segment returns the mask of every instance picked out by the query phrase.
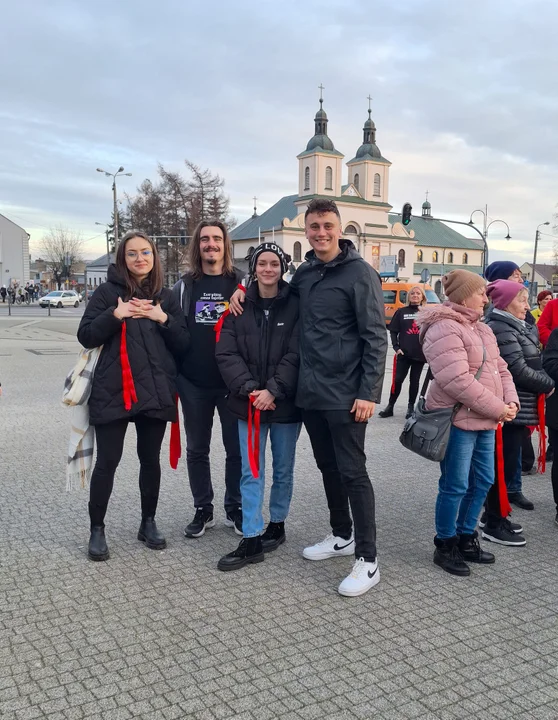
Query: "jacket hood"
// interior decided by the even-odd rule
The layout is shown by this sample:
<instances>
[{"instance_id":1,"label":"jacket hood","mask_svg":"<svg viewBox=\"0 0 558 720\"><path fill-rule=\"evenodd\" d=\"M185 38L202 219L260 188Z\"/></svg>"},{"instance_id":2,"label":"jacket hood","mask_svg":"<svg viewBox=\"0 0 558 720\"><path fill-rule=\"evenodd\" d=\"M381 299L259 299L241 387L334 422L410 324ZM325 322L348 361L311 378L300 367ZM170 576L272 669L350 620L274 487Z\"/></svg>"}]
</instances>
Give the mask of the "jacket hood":
<instances>
[{"instance_id":1,"label":"jacket hood","mask_svg":"<svg viewBox=\"0 0 558 720\"><path fill-rule=\"evenodd\" d=\"M108 268L107 277L107 281L111 282L126 288L126 282L123 276L122 276L115 263L111 263Z\"/></svg>"},{"instance_id":2,"label":"jacket hood","mask_svg":"<svg viewBox=\"0 0 558 720\"><path fill-rule=\"evenodd\" d=\"M331 267L344 263L362 259L360 255L357 251L352 241L344 239L339 240L339 245L341 252L332 260L324 265ZM305 260L312 264L317 261L320 262L316 255L314 249L305 254Z\"/></svg>"},{"instance_id":3,"label":"jacket hood","mask_svg":"<svg viewBox=\"0 0 558 720\"><path fill-rule=\"evenodd\" d=\"M416 322L420 329L420 340L422 341L427 330L434 324L442 320L452 320L464 325L478 322L481 317L481 312L470 309L458 304L447 301L440 305L434 305L424 306L417 312Z\"/></svg>"},{"instance_id":4,"label":"jacket hood","mask_svg":"<svg viewBox=\"0 0 558 720\"><path fill-rule=\"evenodd\" d=\"M489 313L485 317L485 322L502 322L518 330L525 330L526 326L525 322L522 323L520 320L514 317L509 314L504 314L497 309L491 306Z\"/></svg>"}]
</instances>

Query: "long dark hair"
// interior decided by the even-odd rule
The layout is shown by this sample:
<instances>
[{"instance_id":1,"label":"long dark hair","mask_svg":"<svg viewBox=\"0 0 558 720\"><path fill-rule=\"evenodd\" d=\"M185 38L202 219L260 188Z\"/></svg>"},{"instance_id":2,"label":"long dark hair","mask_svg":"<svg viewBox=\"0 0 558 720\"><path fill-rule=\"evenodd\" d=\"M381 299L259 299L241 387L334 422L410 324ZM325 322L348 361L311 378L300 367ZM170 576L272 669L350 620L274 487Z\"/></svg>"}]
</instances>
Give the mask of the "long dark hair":
<instances>
[{"instance_id":1,"label":"long dark hair","mask_svg":"<svg viewBox=\"0 0 558 720\"><path fill-rule=\"evenodd\" d=\"M125 280L127 289L127 295L126 300L128 301L133 297L138 296L153 300L158 298L163 287L163 272L159 254L156 245L148 235L142 231L134 230L130 230L123 237L119 243L116 256L116 268ZM153 267L146 279L139 285L128 269L125 255L127 242L136 237L142 238L148 242L153 254Z\"/></svg>"},{"instance_id":2,"label":"long dark hair","mask_svg":"<svg viewBox=\"0 0 558 720\"><path fill-rule=\"evenodd\" d=\"M223 223L217 220L210 220L206 221L201 221L196 228L190 244L189 253L189 266L194 279L200 279L203 275L200 245L200 241L202 230L206 227L217 227L221 230L224 240L223 275L234 277L232 243L227 228Z\"/></svg>"}]
</instances>

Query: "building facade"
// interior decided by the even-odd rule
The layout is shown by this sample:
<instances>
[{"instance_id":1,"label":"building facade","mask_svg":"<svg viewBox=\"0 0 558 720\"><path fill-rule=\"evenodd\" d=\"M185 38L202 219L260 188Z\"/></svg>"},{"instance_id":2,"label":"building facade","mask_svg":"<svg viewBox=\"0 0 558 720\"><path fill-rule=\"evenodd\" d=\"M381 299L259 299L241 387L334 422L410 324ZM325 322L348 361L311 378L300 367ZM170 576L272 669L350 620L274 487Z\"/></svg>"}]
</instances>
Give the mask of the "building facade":
<instances>
[{"instance_id":1,"label":"building facade","mask_svg":"<svg viewBox=\"0 0 558 720\"><path fill-rule=\"evenodd\" d=\"M0 286L9 286L24 285L31 279L30 274L29 235L25 230L0 213Z\"/></svg>"},{"instance_id":2,"label":"building facade","mask_svg":"<svg viewBox=\"0 0 558 720\"><path fill-rule=\"evenodd\" d=\"M289 254L296 268L304 259L304 255L311 249L304 232L304 214L309 202L316 197L330 198L336 202L341 216L344 237L351 240L362 256L380 273L384 265L380 258L395 258L397 265L395 272L398 280L419 281L423 269L428 269L434 289L437 283L441 292L441 276L453 268L465 267L473 272L482 273L482 248L476 243L433 218L428 200L423 204L421 217L413 219L410 226L403 226L398 214L393 213L389 200L389 179L391 164L382 154L376 143L376 129L369 107L368 116L363 128L363 141L352 159L346 163L347 175L344 183L343 154L336 149L327 132L328 120L320 98L320 107L314 119L314 135L309 141L304 151L298 155L298 193L284 197L260 215L254 209L254 215L231 232L234 248L235 263L240 264L259 242L273 240Z\"/></svg>"}]
</instances>

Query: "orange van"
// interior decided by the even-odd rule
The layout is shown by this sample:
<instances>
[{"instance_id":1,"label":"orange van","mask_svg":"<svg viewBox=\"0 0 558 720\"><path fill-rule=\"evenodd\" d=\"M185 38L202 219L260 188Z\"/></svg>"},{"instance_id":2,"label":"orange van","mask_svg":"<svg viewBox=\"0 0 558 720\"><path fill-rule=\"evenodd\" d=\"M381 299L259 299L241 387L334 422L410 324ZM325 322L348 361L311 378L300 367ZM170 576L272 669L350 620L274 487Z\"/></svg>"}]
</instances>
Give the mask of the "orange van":
<instances>
[{"instance_id":1,"label":"orange van","mask_svg":"<svg viewBox=\"0 0 558 720\"><path fill-rule=\"evenodd\" d=\"M413 287L418 285L423 289L426 295L428 304L440 304L440 299L429 284L415 283L383 282L382 287L384 300L385 316L386 325L389 326L392 318L397 309L406 305L409 290Z\"/></svg>"}]
</instances>

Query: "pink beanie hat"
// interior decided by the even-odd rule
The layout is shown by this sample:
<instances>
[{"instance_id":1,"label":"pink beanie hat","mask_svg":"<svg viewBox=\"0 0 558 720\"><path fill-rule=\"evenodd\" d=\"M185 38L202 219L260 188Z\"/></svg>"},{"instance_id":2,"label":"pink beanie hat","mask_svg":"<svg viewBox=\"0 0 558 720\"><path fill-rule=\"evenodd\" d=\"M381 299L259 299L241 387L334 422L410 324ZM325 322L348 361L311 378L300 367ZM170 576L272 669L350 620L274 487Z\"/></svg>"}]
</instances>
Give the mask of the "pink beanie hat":
<instances>
[{"instance_id":1,"label":"pink beanie hat","mask_svg":"<svg viewBox=\"0 0 558 720\"><path fill-rule=\"evenodd\" d=\"M517 296L521 292L526 290L523 284L508 280L500 279L490 283L487 287L487 293L496 309L505 310L508 306Z\"/></svg>"}]
</instances>

